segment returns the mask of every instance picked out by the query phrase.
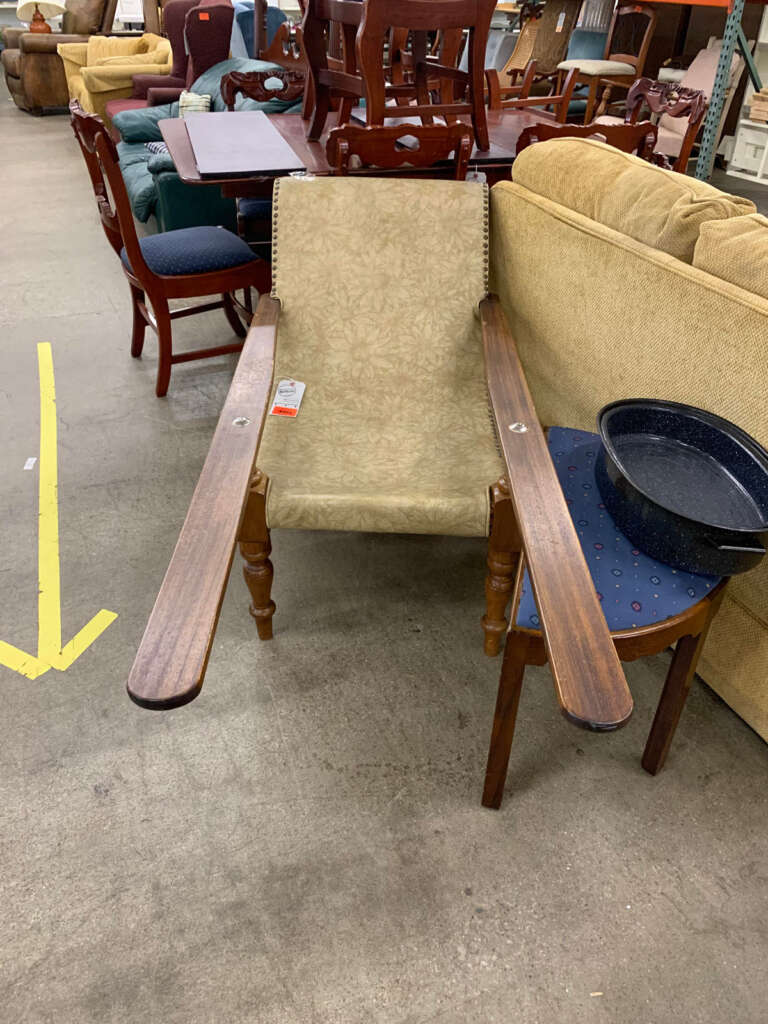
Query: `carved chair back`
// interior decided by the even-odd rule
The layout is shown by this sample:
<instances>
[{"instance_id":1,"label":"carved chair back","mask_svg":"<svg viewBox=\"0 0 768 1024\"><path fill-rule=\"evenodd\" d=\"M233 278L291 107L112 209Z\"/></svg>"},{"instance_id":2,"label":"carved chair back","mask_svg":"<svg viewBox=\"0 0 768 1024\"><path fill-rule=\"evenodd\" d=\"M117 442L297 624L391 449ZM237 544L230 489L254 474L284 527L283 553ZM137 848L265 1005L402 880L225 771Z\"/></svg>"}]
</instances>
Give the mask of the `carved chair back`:
<instances>
[{"instance_id":1,"label":"carved chair back","mask_svg":"<svg viewBox=\"0 0 768 1024\"><path fill-rule=\"evenodd\" d=\"M655 116L665 115L675 118L687 117L688 124L679 153L671 169L681 173L685 171L693 146L707 110L707 99L703 91L685 88L676 83L661 82L646 78L640 78L631 87L627 96L625 122L632 124L636 124L644 106Z\"/></svg>"},{"instance_id":2,"label":"carved chair back","mask_svg":"<svg viewBox=\"0 0 768 1024\"><path fill-rule=\"evenodd\" d=\"M257 72L230 72L222 77L220 85L221 96L228 110L233 111L238 93L259 102L267 102L273 99L286 101L297 100L304 95L306 80L305 73L298 71L259 71Z\"/></svg>"},{"instance_id":3,"label":"carved chair back","mask_svg":"<svg viewBox=\"0 0 768 1024\"><path fill-rule=\"evenodd\" d=\"M350 173L379 174L383 171L394 171L398 177L451 177L455 180L465 180L472 147L472 133L468 125L459 124L418 126L408 125L389 127L344 125L330 131L326 147L326 153L334 175L346 175ZM361 167L350 167L352 157L357 157ZM439 162L447 162L452 155L454 160L448 166L436 167Z\"/></svg>"},{"instance_id":4,"label":"carved chair back","mask_svg":"<svg viewBox=\"0 0 768 1024\"><path fill-rule=\"evenodd\" d=\"M604 60L617 61L631 65L638 75L642 73L657 21L657 14L654 8L646 4L629 4L616 7L609 27L604 54Z\"/></svg>"},{"instance_id":5,"label":"carved chair back","mask_svg":"<svg viewBox=\"0 0 768 1024\"><path fill-rule=\"evenodd\" d=\"M524 129L519 136L516 148L516 156L530 144L555 138L598 138L623 152L634 153L642 159L651 161L657 137L657 128L650 120L633 124L613 124L591 123L587 125L559 124L548 122L541 122Z\"/></svg>"},{"instance_id":6,"label":"carved chair back","mask_svg":"<svg viewBox=\"0 0 768 1024\"><path fill-rule=\"evenodd\" d=\"M144 276L150 273L143 258L128 197L120 169L116 145L100 117L84 111L77 100L71 100L69 105L72 127L85 161L96 199L100 218L108 241L118 256L124 247L135 276ZM110 193L115 206L110 201Z\"/></svg>"}]
</instances>

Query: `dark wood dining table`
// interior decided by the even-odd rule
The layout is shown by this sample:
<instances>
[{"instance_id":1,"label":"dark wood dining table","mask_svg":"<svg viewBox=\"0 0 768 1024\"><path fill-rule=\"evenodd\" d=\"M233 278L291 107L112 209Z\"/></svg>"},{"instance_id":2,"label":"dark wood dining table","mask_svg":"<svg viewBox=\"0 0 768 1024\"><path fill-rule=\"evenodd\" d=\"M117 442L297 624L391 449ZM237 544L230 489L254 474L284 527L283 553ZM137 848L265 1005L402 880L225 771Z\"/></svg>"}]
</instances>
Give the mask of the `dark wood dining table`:
<instances>
[{"instance_id":1,"label":"dark wood dining table","mask_svg":"<svg viewBox=\"0 0 768 1024\"><path fill-rule=\"evenodd\" d=\"M184 119L174 118L159 121L160 131L182 182L191 185L218 184L225 196L242 197L268 194L271 190L271 179L287 173L284 169L261 167L257 174L229 173L224 169L220 175L200 175ZM525 128L542 121L554 121L553 117L543 110L506 111L488 111L490 146L488 151L481 151L474 147L470 160L469 169L484 173L489 184L509 178L519 136ZM296 114L272 114L267 116L270 125L280 133L299 159L305 172L317 175L327 175L332 172L325 153L326 135L314 143L306 139L307 122ZM233 140L242 134L243 119L240 112L233 112L218 117L230 118ZM328 121L329 132L335 125L332 114ZM205 124L205 120L202 116L197 125Z\"/></svg>"}]
</instances>

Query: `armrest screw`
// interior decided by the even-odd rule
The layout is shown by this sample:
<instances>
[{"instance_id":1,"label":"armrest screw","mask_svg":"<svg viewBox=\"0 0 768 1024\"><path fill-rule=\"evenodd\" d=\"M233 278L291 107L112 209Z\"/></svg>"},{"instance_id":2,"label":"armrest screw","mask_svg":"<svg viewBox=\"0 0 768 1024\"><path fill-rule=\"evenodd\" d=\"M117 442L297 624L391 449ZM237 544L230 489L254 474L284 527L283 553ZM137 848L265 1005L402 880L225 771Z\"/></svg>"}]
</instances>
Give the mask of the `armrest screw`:
<instances>
[{"instance_id":1,"label":"armrest screw","mask_svg":"<svg viewBox=\"0 0 768 1024\"><path fill-rule=\"evenodd\" d=\"M524 423L520 422L516 422L509 425L508 429L513 432L518 433L523 433L527 432L528 428Z\"/></svg>"},{"instance_id":2,"label":"armrest screw","mask_svg":"<svg viewBox=\"0 0 768 1024\"><path fill-rule=\"evenodd\" d=\"M232 421L235 426L243 427L249 425L250 421L249 419L243 416L239 416Z\"/></svg>"}]
</instances>

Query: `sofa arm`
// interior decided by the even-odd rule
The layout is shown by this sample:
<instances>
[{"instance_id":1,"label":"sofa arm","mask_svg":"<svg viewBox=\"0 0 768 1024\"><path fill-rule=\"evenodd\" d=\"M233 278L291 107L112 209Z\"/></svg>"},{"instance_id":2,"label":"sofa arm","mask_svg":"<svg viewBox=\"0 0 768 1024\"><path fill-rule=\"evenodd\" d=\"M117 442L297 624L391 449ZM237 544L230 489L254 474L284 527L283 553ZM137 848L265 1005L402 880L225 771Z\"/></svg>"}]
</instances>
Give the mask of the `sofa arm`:
<instances>
[{"instance_id":1,"label":"sofa arm","mask_svg":"<svg viewBox=\"0 0 768 1024\"><path fill-rule=\"evenodd\" d=\"M165 88L153 87L148 90L146 98L150 107L154 107L174 103L180 98L181 94L184 90L181 88Z\"/></svg>"},{"instance_id":2,"label":"sofa arm","mask_svg":"<svg viewBox=\"0 0 768 1024\"><path fill-rule=\"evenodd\" d=\"M133 75L133 90L132 97L136 98L147 99L149 90L159 88L183 89L185 85L184 78L177 76L163 75L141 74Z\"/></svg>"},{"instance_id":3,"label":"sofa arm","mask_svg":"<svg viewBox=\"0 0 768 1024\"><path fill-rule=\"evenodd\" d=\"M4 28L0 31L0 40L1 38L5 49L20 49L20 38L23 34L27 34L27 29L22 27L13 27L9 26Z\"/></svg>"},{"instance_id":4,"label":"sofa arm","mask_svg":"<svg viewBox=\"0 0 768 1024\"><path fill-rule=\"evenodd\" d=\"M69 44L84 45L88 38L80 35L66 35L54 33L27 33L22 34L19 40L19 47L23 53L56 54L59 46Z\"/></svg>"},{"instance_id":5,"label":"sofa arm","mask_svg":"<svg viewBox=\"0 0 768 1024\"><path fill-rule=\"evenodd\" d=\"M81 67L85 65L87 57L87 41L79 42L59 43L57 47L58 54L65 63L69 65L78 72Z\"/></svg>"}]
</instances>

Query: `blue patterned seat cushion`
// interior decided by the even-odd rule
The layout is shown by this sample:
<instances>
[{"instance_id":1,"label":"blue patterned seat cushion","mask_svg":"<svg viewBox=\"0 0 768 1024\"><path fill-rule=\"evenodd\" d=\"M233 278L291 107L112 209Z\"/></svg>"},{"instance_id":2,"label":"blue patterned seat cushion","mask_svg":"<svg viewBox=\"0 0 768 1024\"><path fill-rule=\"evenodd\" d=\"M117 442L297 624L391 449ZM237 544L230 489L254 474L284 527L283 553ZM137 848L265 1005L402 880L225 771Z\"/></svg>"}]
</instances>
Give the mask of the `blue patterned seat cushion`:
<instances>
[{"instance_id":1,"label":"blue patterned seat cushion","mask_svg":"<svg viewBox=\"0 0 768 1024\"><path fill-rule=\"evenodd\" d=\"M172 276L210 272L228 269L243 265L256 259L250 247L236 235L225 229L213 226L197 226L166 232L139 239L142 254L150 270L159 275ZM120 256L126 268L132 270L124 247Z\"/></svg>"},{"instance_id":2,"label":"blue patterned seat cushion","mask_svg":"<svg viewBox=\"0 0 768 1024\"><path fill-rule=\"evenodd\" d=\"M238 202L238 211L241 216L247 218L261 220L267 220L271 218L272 206L272 200L269 198L241 198Z\"/></svg>"},{"instance_id":3,"label":"blue patterned seat cushion","mask_svg":"<svg viewBox=\"0 0 768 1024\"><path fill-rule=\"evenodd\" d=\"M598 434L553 426L548 433L548 445L609 629L616 631L657 623L681 613L704 598L720 582L718 577L696 575L680 571L658 562L638 550L617 528L602 502L595 478L594 466L602 445ZM526 569L517 619L518 626L540 629L540 622L532 594L529 576Z\"/></svg>"}]
</instances>

